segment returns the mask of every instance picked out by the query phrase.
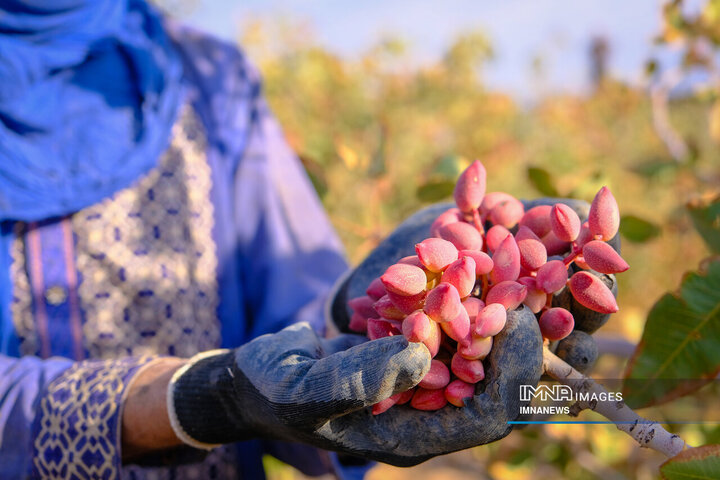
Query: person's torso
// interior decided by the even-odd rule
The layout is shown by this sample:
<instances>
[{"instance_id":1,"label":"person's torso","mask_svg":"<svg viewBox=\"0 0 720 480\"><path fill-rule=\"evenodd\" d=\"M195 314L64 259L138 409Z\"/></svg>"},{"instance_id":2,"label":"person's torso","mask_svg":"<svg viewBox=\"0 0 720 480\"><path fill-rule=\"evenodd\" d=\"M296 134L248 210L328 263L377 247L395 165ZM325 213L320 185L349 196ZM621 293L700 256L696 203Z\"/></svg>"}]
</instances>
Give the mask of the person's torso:
<instances>
[{"instance_id":1,"label":"person's torso","mask_svg":"<svg viewBox=\"0 0 720 480\"><path fill-rule=\"evenodd\" d=\"M232 192L231 163L207 119L219 114L203 95L219 83L238 82L235 47L179 28L172 32L184 55L186 72L183 102L166 149L152 169L130 186L97 203L65 217L33 222L3 222L6 251L2 265L10 288L0 296L0 353L12 356L66 357L78 361L88 359L116 359L129 356L164 355L188 357L205 350L242 344L247 338L249 328L242 304L242 287L232 243ZM230 445L212 450L202 462L170 467L125 467L122 478L145 479L235 478L263 476L258 441L242 445ZM224 106L249 107L223 90L212 91ZM198 63L208 64L205 55L219 65L226 59L228 67L198 74Z\"/></svg>"},{"instance_id":2,"label":"person's torso","mask_svg":"<svg viewBox=\"0 0 720 480\"><path fill-rule=\"evenodd\" d=\"M213 236L214 210L210 195L212 180L206 154L205 133L191 107L185 107L174 127L169 147L155 168L134 184L100 203L63 218L31 223L15 222L10 271L12 287L11 315L20 355L63 356L75 359L104 359L152 354L186 356L220 346L220 326L218 316L217 252Z\"/></svg>"}]
</instances>

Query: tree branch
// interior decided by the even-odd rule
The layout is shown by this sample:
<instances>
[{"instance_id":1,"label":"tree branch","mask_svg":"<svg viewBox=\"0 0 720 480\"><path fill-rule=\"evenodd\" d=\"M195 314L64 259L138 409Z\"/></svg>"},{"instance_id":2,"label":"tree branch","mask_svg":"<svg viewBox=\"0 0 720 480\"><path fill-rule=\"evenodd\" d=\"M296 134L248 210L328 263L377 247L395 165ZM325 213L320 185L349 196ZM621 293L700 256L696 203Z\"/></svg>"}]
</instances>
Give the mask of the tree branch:
<instances>
[{"instance_id":1,"label":"tree branch","mask_svg":"<svg viewBox=\"0 0 720 480\"><path fill-rule=\"evenodd\" d=\"M669 107L669 94L673 87L680 83L683 77L682 71L679 67L668 71L663 74L658 82L650 87L650 95L652 111L652 118L655 131L665 145L674 160L678 163L682 163L686 162L689 155L689 150L683 138L674 128L670 120Z\"/></svg>"},{"instance_id":2,"label":"tree branch","mask_svg":"<svg viewBox=\"0 0 720 480\"><path fill-rule=\"evenodd\" d=\"M634 438L641 446L655 450L669 457L673 456L689 446L678 436L667 431L658 423L647 420L641 417L621 401L613 402L603 402L592 401L588 402L576 402L571 408L571 414L577 415L581 410L590 409L602 415L615 424L617 428ZM561 383L569 386L577 393L586 393L598 395L608 395L607 390L592 379L580 373L547 349L543 347L543 364L545 373Z\"/></svg>"}]
</instances>

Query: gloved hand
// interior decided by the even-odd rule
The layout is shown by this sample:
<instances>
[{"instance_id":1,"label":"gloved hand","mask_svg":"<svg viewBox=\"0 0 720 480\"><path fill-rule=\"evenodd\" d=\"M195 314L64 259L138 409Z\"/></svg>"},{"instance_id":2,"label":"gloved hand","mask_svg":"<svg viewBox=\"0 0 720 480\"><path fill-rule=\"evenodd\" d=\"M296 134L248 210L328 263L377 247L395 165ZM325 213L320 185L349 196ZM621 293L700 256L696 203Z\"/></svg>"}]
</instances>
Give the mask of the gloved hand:
<instances>
[{"instance_id":1,"label":"gloved hand","mask_svg":"<svg viewBox=\"0 0 720 480\"><path fill-rule=\"evenodd\" d=\"M386 414L372 416L367 410L354 413L337 420L334 425L351 425L357 422L374 430L358 436L357 428L349 428L346 437L356 442L378 443L387 442L393 453L374 458L394 464L412 465L433 456L499 440L508 434L512 428L507 422L518 418L520 405L518 387L521 383L536 386L541 376L542 353L542 340L535 316L527 307L508 313L508 321L505 328L494 339L493 347L486 361L486 378L480 383L475 396L461 409L451 406L432 412L421 412L404 405L396 405ZM339 284L330 300L328 313L341 331L347 331L351 312L346 304L349 299L362 296L370 282L381 275L397 259L414 254L414 246L429 236L429 226L439 214L450 208L453 204L442 204L429 207L417 213L404 222L349 275ZM577 303L566 289L553 299L553 305L565 307L574 314L576 328L571 335L552 346L562 358L579 370L586 371L598 357L595 343L590 335L607 321L610 315L597 313ZM541 204L566 203L577 212L583 221L587 218L589 206L586 202L563 199L542 199L524 203L526 210ZM590 272L599 276L615 294L617 290L615 276ZM396 435L395 442L389 433L379 439L377 425L383 425ZM608 242L619 252L619 236Z\"/></svg>"},{"instance_id":2,"label":"gloved hand","mask_svg":"<svg viewBox=\"0 0 720 480\"><path fill-rule=\"evenodd\" d=\"M506 327L493 340L493 348L484 362L486 379L477 384L475 395L465 401L465 406L460 408L450 405L435 411L422 411L413 409L408 405L396 405L386 412L379 415L372 415L370 409L362 409L333 420L321 429L321 433L333 435L337 443L344 448L352 445L354 455L400 466L413 466L435 456L493 442L507 436L513 428L508 422L518 418L520 405L529 404L519 400L519 385L537 385L540 377L542 364L541 337L535 316L526 306L508 313Z\"/></svg>"},{"instance_id":3,"label":"gloved hand","mask_svg":"<svg viewBox=\"0 0 720 480\"><path fill-rule=\"evenodd\" d=\"M509 434L513 426L507 423L518 418L520 406L528 403L519 401L519 385L537 385L542 372L542 340L535 315L525 306L508 313L506 326L493 340L493 347L485 362L485 379L478 384L475 396L468 400L464 409L448 405L440 410L427 412L415 410L406 405L396 405L388 412L375 416L365 409L337 419L331 424L335 430L343 433L343 438L357 445L366 445L358 454L393 464L407 466L416 464L434 456L493 442ZM350 315L346 300L364 295L368 285L398 259L415 253L413 246L429 236L429 227L436 217L452 205L442 204L429 207L417 213L404 222L384 241L337 287L328 310L333 320L341 331L347 331ZM376 451L377 445L385 445L385 451Z\"/></svg>"},{"instance_id":4,"label":"gloved hand","mask_svg":"<svg viewBox=\"0 0 720 480\"><path fill-rule=\"evenodd\" d=\"M533 313L523 308L509 314L505 329L495 339L494 353L489 356L481 392L469 401L466 408L449 408L433 412L424 412L398 406L386 414L375 416L365 407L416 385L429 370L430 354L422 343L409 343L400 335L372 341L357 335L341 335L331 340L319 339L308 325L300 324L289 327L276 334L262 336L235 350L213 351L198 355L174 375L168 391L168 409L174 430L185 443L201 448L258 437L298 442L400 466L411 466L438 455L493 441L508 434L511 428L506 422L517 417L519 403L518 388L519 383L537 383L540 374L539 331ZM537 353L524 356L517 354L524 351Z\"/></svg>"},{"instance_id":5,"label":"gloved hand","mask_svg":"<svg viewBox=\"0 0 720 480\"><path fill-rule=\"evenodd\" d=\"M393 459L387 446L391 439L398 439L382 425L363 424L343 419L345 415L415 386L430 369L430 353L422 343L408 343L401 335L372 341L357 335L341 335L331 340L320 339L307 323L300 323L286 328L278 333L262 336L236 349L206 352L195 357L175 374L168 389L168 409L172 425L179 438L189 445L202 448L259 437L301 442L323 448L373 458Z\"/></svg>"}]
</instances>

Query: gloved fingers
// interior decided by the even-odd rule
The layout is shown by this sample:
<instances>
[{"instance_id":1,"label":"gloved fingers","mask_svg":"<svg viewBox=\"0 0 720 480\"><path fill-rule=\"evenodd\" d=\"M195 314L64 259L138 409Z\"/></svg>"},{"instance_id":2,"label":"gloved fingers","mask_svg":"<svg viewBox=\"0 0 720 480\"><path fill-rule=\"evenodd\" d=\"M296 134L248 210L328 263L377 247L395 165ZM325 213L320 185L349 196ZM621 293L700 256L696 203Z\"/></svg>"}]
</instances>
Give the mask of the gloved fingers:
<instances>
[{"instance_id":1,"label":"gloved fingers","mask_svg":"<svg viewBox=\"0 0 720 480\"><path fill-rule=\"evenodd\" d=\"M269 399L279 403L288 403L288 399L285 393L288 385L294 385L298 383L298 371L309 368L314 360L323 356L323 347L320 339L312 328L305 322L291 325L276 333L263 335L246 344L235 351L235 362L237 366L258 391Z\"/></svg>"},{"instance_id":2,"label":"gloved fingers","mask_svg":"<svg viewBox=\"0 0 720 480\"><path fill-rule=\"evenodd\" d=\"M414 386L424 377L430 366L430 354L425 344L410 343L402 336L387 337L373 341L365 341L362 337L349 335L322 342L308 325L297 324L275 334L263 336L237 349L233 358L239 371L234 374L236 389L241 385L245 394L261 398L260 408L246 414L249 424L256 424L255 430L264 434L293 439L302 434L312 432L331 419L375 403Z\"/></svg>"},{"instance_id":3,"label":"gloved fingers","mask_svg":"<svg viewBox=\"0 0 720 480\"><path fill-rule=\"evenodd\" d=\"M535 316L526 307L509 313L505 329L495 337L495 345L487 359L486 379L478 384L476 395L468 400L464 409L449 405L440 410L427 412L413 409L406 405L396 406L379 415L372 415L368 408L334 419L318 429L317 433L330 447L399 466L411 466L437 455L496 441L509 433L512 426L507 422L515 419L519 412L519 384L537 385L542 367L541 337Z\"/></svg>"},{"instance_id":4,"label":"gloved fingers","mask_svg":"<svg viewBox=\"0 0 720 480\"><path fill-rule=\"evenodd\" d=\"M425 345L418 343L411 343L401 336L392 336L360 344L315 361L302 373L302 379L287 393L308 402L322 402L334 406L324 413L326 420L374 404L395 394L412 388L421 380L430 368L430 353Z\"/></svg>"},{"instance_id":5,"label":"gloved fingers","mask_svg":"<svg viewBox=\"0 0 720 480\"><path fill-rule=\"evenodd\" d=\"M263 384L252 383L273 406L273 414L281 419L280 423L293 431L287 438L291 439L306 433L315 439L314 432L329 420L372 405L397 393L410 389L420 381L430 368L430 353L422 343L409 343L403 336L393 336L363 343L320 359L293 363L292 359L267 376ZM280 430L271 433L281 435Z\"/></svg>"},{"instance_id":6,"label":"gloved fingers","mask_svg":"<svg viewBox=\"0 0 720 480\"><path fill-rule=\"evenodd\" d=\"M407 390L417 384L429 369L430 355L424 344L408 342L403 336L396 336L370 341L359 335L344 335L328 340L321 340L308 324L300 323L288 327L275 334L262 336L241 348L237 354L238 367L244 372L252 384L271 400L289 402L331 402L337 400L355 400L358 408L373 404L398 392Z\"/></svg>"},{"instance_id":7,"label":"gloved fingers","mask_svg":"<svg viewBox=\"0 0 720 480\"><path fill-rule=\"evenodd\" d=\"M363 409L332 420L318 429L317 434L328 442L326 447L398 466L413 466L437 455L444 454L496 440L510 432L510 426L505 423L501 425L497 420L504 418L502 403L491 401L488 396L486 401L479 400L476 409L449 407L433 412L414 410L406 405L397 406L382 414L373 417L369 409Z\"/></svg>"}]
</instances>

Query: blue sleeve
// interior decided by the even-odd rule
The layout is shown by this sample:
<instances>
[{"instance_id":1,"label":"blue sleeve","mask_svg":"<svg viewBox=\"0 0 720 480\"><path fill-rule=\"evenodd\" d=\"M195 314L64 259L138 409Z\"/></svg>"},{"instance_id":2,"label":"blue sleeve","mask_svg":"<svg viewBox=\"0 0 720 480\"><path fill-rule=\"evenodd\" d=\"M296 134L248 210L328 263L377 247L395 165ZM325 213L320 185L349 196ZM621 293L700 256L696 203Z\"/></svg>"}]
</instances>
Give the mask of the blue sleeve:
<instances>
[{"instance_id":1,"label":"blue sleeve","mask_svg":"<svg viewBox=\"0 0 720 480\"><path fill-rule=\"evenodd\" d=\"M25 478L32 460L32 426L40 400L49 383L71 366L72 361L59 358L52 358L44 361L36 357L13 358L0 354L0 471L9 478Z\"/></svg>"},{"instance_id":2,"label":"blue sleeve","mask_svg":"<svg viewBox=\"0 0 720 480\"><path fill-rule=\"evenodd\" d=\"M250 324L250 337L279 330L292 323L307 320L318 332L324 332L323 303L334 282L347 268L341 245L301 164L286 142L282 131L262 96L257 75L251 75L249 81L255 82L250 112L250 124L247 143L235 172L234 184L235 200L234 218L240 252L240 268Z\"/></svg>"},{"instance_id":3,"label":"blue sleeve","mask_svg":"<svg viewBox=\"0 0 720 480\"><path fill-rule=\"evenodd\" d=\"M56 357L44 360L31 356L16 358L0 355L0 470L4 478L32 478L54 479L108 477L121 470L121 441L120 436L123 398L136 374L151 361L152 357L131 357L115 360L74 362L68 359Z\"/></svg>"},{"instance_id":4,"label":"blue sleeve","mask_svg":"<svg viewBox=\"0 0 720 480\"><path fill-rule=\"evenodd\" d=\"M226 323L234 321L245 330L240 333L223 326L224 342L229 337L248 340L265 333L275 332L292 323L306 320L319 331L323 331L322 305L324 298L336 279L347 269L342 247L299 160L289 147L282 131L265 102L259 72L236 46L213 38L187 27L169 22L170 33L180 47L186 65L191 101L207 130L210 149L217 154L215 191L218 221L216 236L225 259L233 258L234 262L220 270L233 273L233 278L224 284L235 286L237 276L240 292L223 291L223 305L240 308L248 323L230 318Z\"/></svg>"},{"instance_id":5,"label":"blue sleeve","mask_svg":"<svg viewBox=\"0 0 720 480\"><path fill-rule=\"evenodd\" d=\"M373 461L368 461L364 464L352 465L345 465L341 463L337 454L331 451L330 456L334 472L338 480L363 480L365 476L377 463Z\"/></svg>"}]
</instances>

